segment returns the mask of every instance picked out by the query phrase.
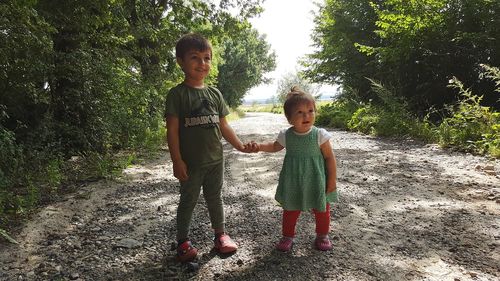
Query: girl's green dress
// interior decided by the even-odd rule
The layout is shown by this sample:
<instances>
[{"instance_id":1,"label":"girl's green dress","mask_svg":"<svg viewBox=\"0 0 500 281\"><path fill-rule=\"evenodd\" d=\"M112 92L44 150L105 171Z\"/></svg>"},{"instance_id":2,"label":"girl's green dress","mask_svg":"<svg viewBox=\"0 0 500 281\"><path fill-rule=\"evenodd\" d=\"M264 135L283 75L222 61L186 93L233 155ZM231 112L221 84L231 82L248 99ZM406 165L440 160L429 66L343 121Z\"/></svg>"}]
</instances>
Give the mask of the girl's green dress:
<instances>
[{"instance_id":1,"label":"girl's green dress","mask_svg":"<svg viewBox=\"0 0 500 281\"><path fill-rule=\"evenodd\" d=\"M325 162L318 143L318 128L313 126L310 132L304 135L297 135L291 127L285 132L286 152L275 197L285 210L308 210L315 209L321 212L325 211L327 202L331 203L337 201L337 191L326 194L326 171Z\"/></svg>"}]
</instances>

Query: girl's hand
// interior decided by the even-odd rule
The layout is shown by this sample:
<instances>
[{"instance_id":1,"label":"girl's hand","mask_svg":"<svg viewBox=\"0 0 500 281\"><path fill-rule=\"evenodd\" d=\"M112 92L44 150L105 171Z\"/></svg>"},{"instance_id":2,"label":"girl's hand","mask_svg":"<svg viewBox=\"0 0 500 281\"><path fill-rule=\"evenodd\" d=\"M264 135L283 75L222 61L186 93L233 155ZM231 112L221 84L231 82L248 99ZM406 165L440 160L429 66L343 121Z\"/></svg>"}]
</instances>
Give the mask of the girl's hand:
<instances>
[{"instance_id":1,"label":"girl's hand","mask_svg":"<svg viewBox=\"0 0 500 281\"><path fill-rule=\"evenodd\" d=\"M260 151L259 144L253 141L252 140L249 144L251 151L252 152L258 152Z\"/></svg>"},{"instance_id":2,"label":"girl's hand","mask_svg":"<svg viewBox=\"0 0 500 281\"><path fill-rule=\"evenodd\" d=\"M334 185L327 186L326 193L328 193L335 192L336 190L336 184Z\"/></svg>"}]
</instances>

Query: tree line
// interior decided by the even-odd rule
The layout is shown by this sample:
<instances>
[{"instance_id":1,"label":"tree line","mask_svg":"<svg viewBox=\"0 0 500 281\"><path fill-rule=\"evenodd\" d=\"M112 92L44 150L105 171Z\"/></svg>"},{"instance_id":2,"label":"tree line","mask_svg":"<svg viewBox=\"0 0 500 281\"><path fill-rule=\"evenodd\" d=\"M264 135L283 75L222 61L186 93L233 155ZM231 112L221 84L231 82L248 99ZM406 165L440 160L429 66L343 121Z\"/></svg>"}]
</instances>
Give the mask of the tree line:
<instances>
[{"instance_id":1,"label":"tree line","mask_svg":"<svg viewBox=\"0 0 500 281\"><path fill-rule=\"evenodd\" d=\"M337 100L322 109L318 121L323 125L334 126L376 135L415 137L447 147L500 158L500 28L500 1L482 0L326 0L321 5L315 19L315 27L312 36L316 51L303 59L303 75L315 82L338 83L343 89Z\"/></svg>"}]
</instances>

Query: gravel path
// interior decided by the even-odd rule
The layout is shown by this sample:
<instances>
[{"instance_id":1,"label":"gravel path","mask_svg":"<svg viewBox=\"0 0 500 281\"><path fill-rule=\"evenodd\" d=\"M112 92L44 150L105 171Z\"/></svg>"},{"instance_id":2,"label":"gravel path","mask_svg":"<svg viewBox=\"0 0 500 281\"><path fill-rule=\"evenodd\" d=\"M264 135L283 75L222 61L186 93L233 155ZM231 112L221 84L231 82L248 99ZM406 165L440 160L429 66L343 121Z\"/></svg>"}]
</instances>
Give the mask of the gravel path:
<instances>
[{"instance_id":1,"label":"gravel path","mask_svg":"<svg viewBox=\"0 0 500 281\"><path fill-rule=\"evenodd\" d=\"M224 143L226 168L224 197L228 231L241 247L233 256L220 256L212 251L212 234L204 201L200 199L194 215L192 238L200 253L196 264L181 265L175 262L171 248L175 235L175 213L178 196L178 184L172 173L167 150L161 156L125 170L120 178L112 181L100 181L83 186L63 200L44 207L14 236L20 245L0 241L0 280L453 280L500 280L500 176L500 162L480 157L441 150L434 145L426 145L411 141L396 141L376 138L340 131L332 131L334 136L332 141L338 164L338 186L340 202L332 208L331 237L335 248L326 253L313 250L314 220L310 213L304 212L299 219L296 244L290 253L278 253L273 248L281 232L281 210L273 198L284 152L274 153L242 154ZM247 117L230 123L243 141L269 141L274 139L280 129L288 127L284 116L262 113L248 113Z\"/></svg>"}]
</instances>

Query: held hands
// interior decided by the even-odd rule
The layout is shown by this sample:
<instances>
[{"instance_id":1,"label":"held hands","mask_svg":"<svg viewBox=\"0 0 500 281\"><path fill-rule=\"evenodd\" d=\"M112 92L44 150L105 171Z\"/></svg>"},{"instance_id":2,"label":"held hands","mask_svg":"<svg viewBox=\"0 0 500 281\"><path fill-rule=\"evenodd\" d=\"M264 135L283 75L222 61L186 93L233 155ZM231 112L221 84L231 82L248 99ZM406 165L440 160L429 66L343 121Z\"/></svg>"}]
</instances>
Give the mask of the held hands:
<instances>
[{"instance_id":1,"label":"held hands","mask_svg":"<svg viewBox=\"0 0 500 281\"><path fill-rule=\"evenodd\" d=\"M253 141L252 141L248 143L243 145L243 149L239 151L249 153L254 153L259 152L259 145Z\"/></svg>"}]
</instances>

